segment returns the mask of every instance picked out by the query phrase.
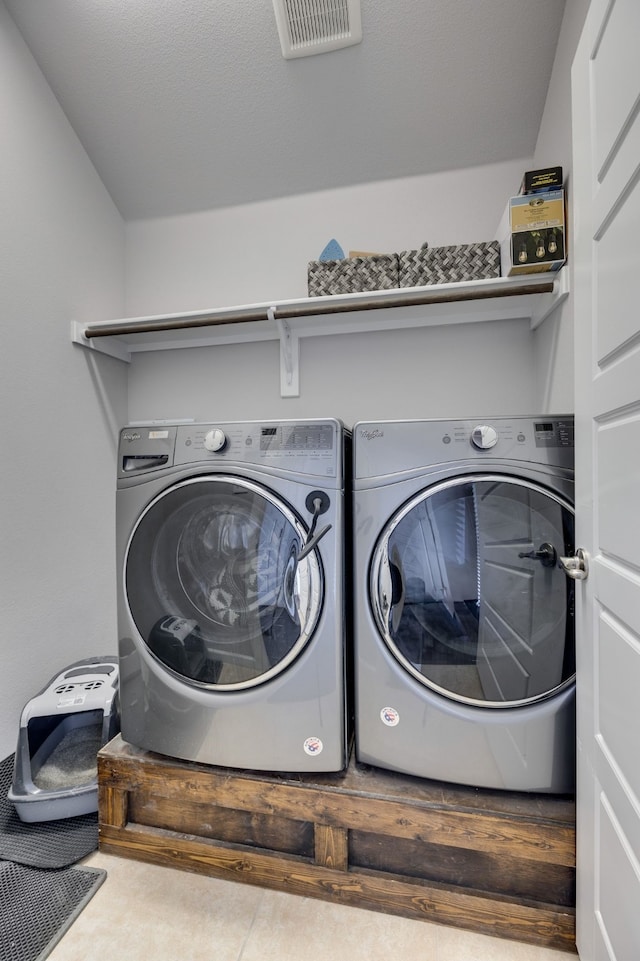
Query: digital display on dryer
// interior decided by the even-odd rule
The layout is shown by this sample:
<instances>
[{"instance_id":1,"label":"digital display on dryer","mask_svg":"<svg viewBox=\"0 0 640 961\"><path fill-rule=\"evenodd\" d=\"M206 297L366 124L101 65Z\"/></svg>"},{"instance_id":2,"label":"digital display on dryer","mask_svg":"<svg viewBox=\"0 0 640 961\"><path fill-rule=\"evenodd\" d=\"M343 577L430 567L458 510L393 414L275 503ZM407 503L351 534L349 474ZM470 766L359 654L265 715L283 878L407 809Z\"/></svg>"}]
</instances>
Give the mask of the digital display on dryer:
<instances>
[{"instance_id":1,"label":"digital display on dryer","mask_svg":"<svg viewBox=\"0 0 640 961\"><path fill-rule=\"evenodd\" d=\"M562 420L550 421L535 422L534 425L536 447L552 447L559 448L566 447L573 448L574 444L574 429L573 422Z\"/></svg>"}]
</instances>

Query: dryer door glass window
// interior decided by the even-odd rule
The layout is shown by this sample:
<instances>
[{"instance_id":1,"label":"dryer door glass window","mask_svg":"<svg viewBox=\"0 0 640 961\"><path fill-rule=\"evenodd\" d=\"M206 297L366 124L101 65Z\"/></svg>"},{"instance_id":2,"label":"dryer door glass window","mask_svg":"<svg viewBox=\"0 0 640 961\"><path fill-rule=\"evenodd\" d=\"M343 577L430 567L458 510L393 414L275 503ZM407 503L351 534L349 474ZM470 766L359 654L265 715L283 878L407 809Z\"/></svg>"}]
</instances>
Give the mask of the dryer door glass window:
<instances>
[{"instance_id":1,"label":"dryer door glass window","mask_svg":"<svg viewBox=\"0 0 640 961\"><path fill-rule=\"evenodd\" d=\"M573 583L559 566L558 557L574 554L574 520L572 506L546 489L527 482L496 475L482 475L445 482L424 491L398 512L388 525L377 546L372 566L371 593L373 610L381 634L395 657L419 682L450 698L475 705L503 707L533 703L572 683L575 671Z\"/></svg>"},{"instance_id":2,"label":"dryer door glass window","mask_svg":"<svg viewBox=\"0 0 640 961\"><path fill-rule=\"evenodd\" d=\"M298 557L308 531L294 513L271 493L249 481L221 476L189 479L165 491L150 504L135 527L127 549L125 565L126 598L135 624L150 653L174 674L194 684L232 690L260 684L283 671L304 648L314 632L322 606L322 575L317 551Z\"/></svg>"}]
</instances>

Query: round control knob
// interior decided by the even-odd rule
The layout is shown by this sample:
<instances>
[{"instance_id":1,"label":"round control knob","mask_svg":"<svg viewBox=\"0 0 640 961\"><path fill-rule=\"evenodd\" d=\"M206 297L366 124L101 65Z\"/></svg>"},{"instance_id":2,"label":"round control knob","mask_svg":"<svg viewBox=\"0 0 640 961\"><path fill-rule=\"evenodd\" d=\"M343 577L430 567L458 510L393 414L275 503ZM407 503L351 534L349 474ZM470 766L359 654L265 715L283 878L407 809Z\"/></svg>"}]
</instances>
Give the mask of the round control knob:
<instances>
[{"instance_id":1,"label":"round control knob","mask_svg":"<svg viewBox=\"0 0 640 961\"><path fill-rule=\"evenodd\" d=\"M227 440L226 436L220 428L213 428L206 433L204 440L204 445L205 449L211 452L216 452L220 451L225 447Z\"/></svg>"},{"instance_id":2,"label":"round control knob","mask_svg":"<svg viewBox=\"0 0 640 961\"><path fill-rule=\"evenodd\" d=\"M493 427L486 425L479 425L474 428L471 435L471 439L474 446L481 450L487 450L493 448L497 442L498 438L497 432Z\"/></svg>"}]
</instances>

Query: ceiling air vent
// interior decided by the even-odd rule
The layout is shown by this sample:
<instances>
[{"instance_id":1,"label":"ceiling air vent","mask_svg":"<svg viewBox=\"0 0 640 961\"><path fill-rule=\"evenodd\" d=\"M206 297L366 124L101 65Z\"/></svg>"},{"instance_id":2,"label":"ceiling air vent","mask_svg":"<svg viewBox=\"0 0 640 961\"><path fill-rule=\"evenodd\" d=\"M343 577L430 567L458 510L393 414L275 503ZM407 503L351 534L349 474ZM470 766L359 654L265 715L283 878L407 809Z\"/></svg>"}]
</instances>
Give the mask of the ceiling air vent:
<instances>
[{"instance_id":1,"label":"ceiling air vent","mask_svg":"<svg viewBox=\"0 0 640 961\"><path fill-rule=\"evenodd\" d=\"M273 0L274 7L283 56L287 59L323 53L359 43L362 38L360 0Z\"/></svg>"}]
</instances>

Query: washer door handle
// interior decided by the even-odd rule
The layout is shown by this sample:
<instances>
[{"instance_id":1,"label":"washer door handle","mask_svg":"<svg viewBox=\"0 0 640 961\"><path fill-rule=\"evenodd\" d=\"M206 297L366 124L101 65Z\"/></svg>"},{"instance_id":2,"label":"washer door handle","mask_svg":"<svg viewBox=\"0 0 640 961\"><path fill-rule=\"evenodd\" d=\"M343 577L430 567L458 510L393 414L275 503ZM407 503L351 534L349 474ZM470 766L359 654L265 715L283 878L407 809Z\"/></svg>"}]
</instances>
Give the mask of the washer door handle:
<instances>
[{"instance_id":1,"label":"washer door handle","mask_svg":"<svg viewBox=\"0 0 640 961\"><path fill-rule=\"evenodd\" d=\"M302 560L305 557L313 550L314 550L321 538L330 530L332 525L329 524L323 527L307 540L297 556L298 561Z\"/></svg>"},{"instance_id":2,"label":"washer door handle","mask_svg":"<svg viewBox=\"0 0 640 961\"><path fill-rule=\"evenodd\" d=\"M578 548L573 556L567 557L559 557L559 565L572 580L585 580L588 576L589 572L588 557L587 553L583 548Z\"/></svg>"}]
</instances>

